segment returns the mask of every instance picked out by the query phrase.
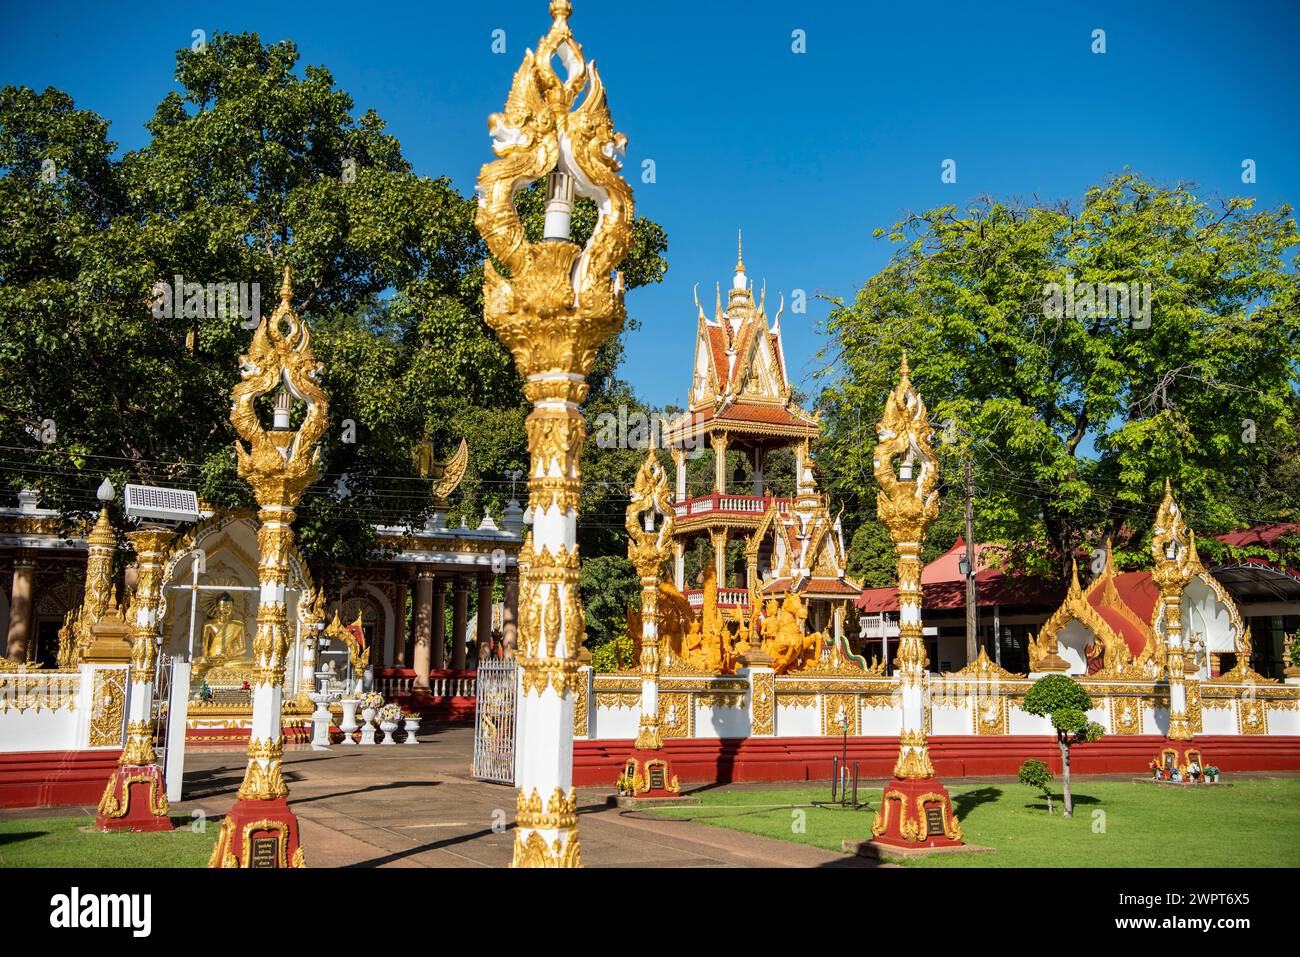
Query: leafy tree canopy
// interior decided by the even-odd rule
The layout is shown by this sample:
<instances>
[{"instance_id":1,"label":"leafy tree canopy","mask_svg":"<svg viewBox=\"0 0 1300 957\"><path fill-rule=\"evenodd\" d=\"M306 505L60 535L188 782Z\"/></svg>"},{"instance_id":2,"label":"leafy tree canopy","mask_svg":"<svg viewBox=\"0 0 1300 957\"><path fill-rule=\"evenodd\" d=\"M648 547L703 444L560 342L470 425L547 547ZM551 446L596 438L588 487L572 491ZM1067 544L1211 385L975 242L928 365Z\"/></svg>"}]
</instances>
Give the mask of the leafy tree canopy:
<instances>
[{"instance_id":1,"label":"leafy tree canopy","mask_svg":"<svg viewBox=\"0 0 1300 957\"><path fill-rule=\"evenodd\" d=\"M512 359L482 321L481 286L485 249L473 225L474 203L445 180L417 176L374 110L355 116L352 101L323 66L298 67L297 47L248 34L216 34L204 49L177 52L176 82L147 125L150 141L118 158L105 121L59 91L6 87L0 93L0 360L0 444L11 483L39 487L46 502L69 513L90 508L101 476L191 487L214 506L251 505L247 486L235 475L229 394L250 335L238 315L154 315L156 283L259 283L261 312L275 308L282 265L293 266L295 308L309 319L331 399L331 429L324 442L322 479L304 497L299 523L301 545L317 569L366 559L375 546L370 524L417 518L430 507L430 487L415 474L411 455L427 429L438 456L448 456L463 435L470 444L470 465L455 509L475 524L485 508L499 508L511 492L504 472L526 466L525 403ZM629 288L662 279L667 237L657 223L637 219L632 250L623 266ZM606 495L626 494L637 465L589 443L583 466L603 481L583 505L601 510ZM592 403L637 401L616 375L622 347L617 339L603 350L592 378ZM518 199L528 229L540 235L543 202L536 188ZM575 210L575 241L584 242L596 220L590 203ZM344 419L355 423L355 442L344 441ZM590 545L610 548L598 534Z\"/></svg>"},{"instance_id":2,"label":"leafy tree canopy","mask_svg":"<svg viewBox=\"0 0 1300 957\"><path fill-rule=\"evenodd\" d=\"M1158 185L1125 171L1088 190L1081 203L1042 204L984 198L964 209L949 205L908 216L887 233L896 250L889 264L863 286L852 303L837 303L829 318L827 437L821 453L836 494L857 524L869 520L874 504L870 477L874 426L906 348L914 382L929 406L946 480L956 482L967 455L974 459L978 483L977 527L982 540L1012 543L1016 563L1053 569L1065 581L1074 548L1112 536L1120 562L1141 557L1167 476L1200 537L1235 527L1296 518L1300 502L1297 383L1300 379L1300 316L1295 251L1299 237L1290 207L1258 210L1249 197L1207 198L1189 184ZM944 500L951 507L961 502L949 487Z\"/></svg>"}]
</instances>

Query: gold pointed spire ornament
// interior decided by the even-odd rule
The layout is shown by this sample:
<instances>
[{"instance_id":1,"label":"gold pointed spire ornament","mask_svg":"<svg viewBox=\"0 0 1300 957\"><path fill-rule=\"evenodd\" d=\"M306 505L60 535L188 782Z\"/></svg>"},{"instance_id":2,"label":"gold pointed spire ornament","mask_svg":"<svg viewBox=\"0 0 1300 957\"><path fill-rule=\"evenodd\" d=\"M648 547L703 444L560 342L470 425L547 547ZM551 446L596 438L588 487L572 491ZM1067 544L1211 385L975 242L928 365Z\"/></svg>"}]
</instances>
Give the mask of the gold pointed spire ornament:
<instances>
[{"instance_id":1,"label":"gold pointed spire ornament","mask_svg":"<svg viewBox=\"0 0 1300 957\"><path fill-rule=\"evenodd\" d=\"M659 670L659 641L657 631L659 582L661 567L670 558L675 516L666 471L657 460L652 448L637 475L625 516L625 526L629 535L628 556L642 582L642 634L640 638L640 661L643 679L642 712L636 745L638 749L658 750L662 747L657 710L657 682Z\"/></svg>"},{"instance_id":2,"label":"gold pointed spire ornament","mask_svg":"<svg viewBox=\"0 0 1300 957\"><path fill-rule=\"evenodd\" d=\"M290 270L284 267L278 308L255 328L248 353L240 358L241 378L232 391L231 420L240 439L235 443L239 476L249 483L259 506L258 521L260 603L253 646L252 717L246 772L233 809L225 816L210 862L210 867L303 866L297 821L286 801L288 790L281 772L284 743L281 725L285 667L289 642L286 595L296 507L305 489L319 477L320 442L328 423L328 398L319 381L323 366L315 360L309 329L293 309ZM255 402L271 393L286 393L307 407L297 430L278 413L270 429L262 423Z\"/></svg>"},{"instance_id":3,"label":"gold pointed spire ornament","mask_svg":"<svg viewBox=\"0 0 1300 957\"><path fill-rule=\"evenodd\" d=\"M565 0L550 4L553 23L535 51L526 51L503 110L488 117L496 159L481 167L476 224L493 258L484 264L484 320L513 354L533 410L526 424L530 455L528 508L533 528L521 552L520 622L517 655L523 674L515 748L519 756L514 866L545 867L580 866L572 769L573 717L585 623L578 591L577 512L581 487L579 463L587 429L580 408L598 348L625 323L624 282L618 267L631 248L634 208L631 189L619 172L627 138L615 132L600 75L573 36L568 21L573 6ZM545 239L529 242L513 200L517 190L544 179L548 193ZM598 220L583 248L568 239L569 212L574 195L594 202Z\"/></svg>"},{"instance_id":4,"label":"gold pointed spire ornament","mask_svg":"<svg viewBox=\"0 0 1300 957\"><path fill-rule=\"evenodd\" d=\"M128 535L137 553L137 591L129 612L131 661L129 672L131 689L128 697L127 738L114 773L110 778L99 805L95 824L99 830L172 831L164 777L154 749L154 719L152 707L162 601L163 564L175 534L172 530L140 529Z\"/></svg>"},{"instance_id":5,"label":"gold pointed spire ornament","mask_svg":"<svg viewBox=\"0 0 1300 957\"><path fill-rule=\"evenodd\" d=\"M1181 608L1183 592L1189 582L1202 568L1196 549L1194 533L1187 527L1180 508L1173 498L1171 484L1167 477L1163 497L1156 516L1151 549L1154 562L1153 579L1162 594L1164 634L1170 698L1168 739L1187 742L1194 738L1188 714L1188 694L1186 672L1186 650L1182 631Z\"/></svg>"},{"instance_id":6,"label":"gold pointed spire ornament","mask_svg":"<svg viewBox=\"0 0 1300 957\"><path fill-rule=\"evenodd\" d=\"M898 383L888 397L877 428L878 442L873 452L873 472L878 484L877 513L896 547L899 585L899 649L895 663L902 708L899 754L894 769L895 780L887 786L872 828L873 841L896 846L951 846L961 843L962 834L946 789L935 779L925 734L925 688L928 660L924 644L922 619L921 554L925 531L938 515L938 461L930 441L933 432L924 403L912 384L907 358L903 352ZM933 822L927 813L931 808L939 811Z\"/></svg>"}]
</instances>

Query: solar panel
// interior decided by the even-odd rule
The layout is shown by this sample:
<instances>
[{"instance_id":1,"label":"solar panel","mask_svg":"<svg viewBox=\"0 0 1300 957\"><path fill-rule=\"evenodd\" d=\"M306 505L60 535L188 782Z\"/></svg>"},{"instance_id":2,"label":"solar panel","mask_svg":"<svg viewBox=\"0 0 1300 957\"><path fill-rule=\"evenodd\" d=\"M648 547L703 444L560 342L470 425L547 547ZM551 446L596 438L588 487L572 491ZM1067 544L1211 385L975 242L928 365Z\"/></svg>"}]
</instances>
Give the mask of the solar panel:
<instances>
[{"instance_id":1,"label":"solar panel","mask_svg":"<svg viewBox=\"0 0 1300 957\"><path fill-rule=\"evenodd\" d=\"M125 489L125 511L129 517L151 519L174 522L193 522L199 520L199 513L197 495L195 491L128 484Z\"/></svg>"}]
</instances>

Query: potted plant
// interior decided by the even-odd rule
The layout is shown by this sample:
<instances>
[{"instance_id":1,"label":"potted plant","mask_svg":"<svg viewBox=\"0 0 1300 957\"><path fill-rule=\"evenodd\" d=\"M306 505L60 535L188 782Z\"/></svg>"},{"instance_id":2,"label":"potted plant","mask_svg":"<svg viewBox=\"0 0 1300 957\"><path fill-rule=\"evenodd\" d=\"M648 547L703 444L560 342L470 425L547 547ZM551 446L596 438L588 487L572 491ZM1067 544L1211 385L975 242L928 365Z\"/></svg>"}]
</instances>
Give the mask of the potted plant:
<instances>
[{"instance_id":1,"label":"potted plant","mask_svg":"<svg viewBox=\"0 0 1300 957\"><path fill-rule=\"evenodd\" d=\"M1160 781L1160 765L1158 761L1154 759L1149 762L1149 768L1152 772L1153 780Z\"/></svg>"},{"instance_id":2,"label":"potted plant","mask_svg":"<svg viewBox=\"0 0 1300 957\"><path fill-rule=\"evenodd\" d=\"M359 707L364 723L368 725L373 721L378 710L384 706L384 699L380 693L372 691L362 694L359 699Z\"/></svg>"},{"instance_id":3,"label":"potted plant","mask_svg":"<svg viewBox=\"0 0 1300 957\"><path fill-rule=\"evenodd\" d=\"M402 709L397 705L391 703L382 706L378 711L379 727L384 733L383 745L394 745L394 733L403 717Z\"/></svg>"},{"instance_id":4,"label":"potted plant","mask_svg":"<svg viewBox=\"0 0 1300 957\"><path fill-rule=\"evenodd\" d=\"M405 743L409 745L419 743L416 737L420 724L420 718L418 714L409 712L404 712L403 717L404 727L406 734L406 738Z\"/></svg>"},{"instance_id":5,"label":"potted plant","mask_svg":"<svg viewBox=\"0 0 1300 957\"><path fill-rule=\"evenodd\" d=\"M1203 769L1203 773L1207 781L1212 784L1217 783L1219 777L1220 771L1217 766L1209 765Z\"/></svg>"}]
</instances>

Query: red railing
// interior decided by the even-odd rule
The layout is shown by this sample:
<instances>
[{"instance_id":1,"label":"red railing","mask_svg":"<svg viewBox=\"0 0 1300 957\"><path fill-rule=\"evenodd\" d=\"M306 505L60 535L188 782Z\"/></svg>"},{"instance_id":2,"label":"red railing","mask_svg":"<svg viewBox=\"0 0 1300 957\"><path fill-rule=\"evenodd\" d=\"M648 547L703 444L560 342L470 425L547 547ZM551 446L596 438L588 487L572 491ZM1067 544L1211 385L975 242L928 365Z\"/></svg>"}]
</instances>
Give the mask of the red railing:
<instances>
[{"instance_id":1,"label":"red railing","mask_svg":"<svg viewBox=\"0 0 1300 957\"><path fill-rule=\"evenodd\" d=\"M794 498L776 498L765 496L741 495L715 492L707 495L684 500L674 505L677 518L681 519L713 514L742 515L752 515L759 518L773 502L783 515L789 512L794 502Z\"/></svg>"}]
</instances>

